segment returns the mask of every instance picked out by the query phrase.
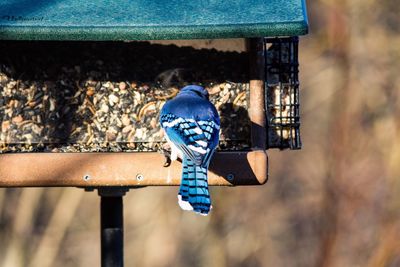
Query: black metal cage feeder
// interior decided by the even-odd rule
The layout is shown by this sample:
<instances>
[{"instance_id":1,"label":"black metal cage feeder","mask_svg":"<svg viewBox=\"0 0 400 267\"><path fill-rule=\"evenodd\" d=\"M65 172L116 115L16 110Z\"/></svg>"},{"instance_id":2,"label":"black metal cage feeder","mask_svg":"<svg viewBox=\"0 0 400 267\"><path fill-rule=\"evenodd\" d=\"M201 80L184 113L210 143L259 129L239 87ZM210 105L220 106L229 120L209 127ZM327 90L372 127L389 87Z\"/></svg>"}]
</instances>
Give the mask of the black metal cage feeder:
<instances>
[{"instance_id":1,"label":"black metal cage feeder","mask_svg":"<svg viewBox=\"0 0 400 267\"><path fill-rule=\"evenodd\" d=\"M288 148L293 150L301 148L300 132L300 123L299 82L298 75L299 71L298 52L298 47L299 37L288 37L286 38L264 38L264 45L265 73L265 93L266 113L267 141L266 145L267 149L271 148L286 149Z\"/></svg>"}]
</instances>

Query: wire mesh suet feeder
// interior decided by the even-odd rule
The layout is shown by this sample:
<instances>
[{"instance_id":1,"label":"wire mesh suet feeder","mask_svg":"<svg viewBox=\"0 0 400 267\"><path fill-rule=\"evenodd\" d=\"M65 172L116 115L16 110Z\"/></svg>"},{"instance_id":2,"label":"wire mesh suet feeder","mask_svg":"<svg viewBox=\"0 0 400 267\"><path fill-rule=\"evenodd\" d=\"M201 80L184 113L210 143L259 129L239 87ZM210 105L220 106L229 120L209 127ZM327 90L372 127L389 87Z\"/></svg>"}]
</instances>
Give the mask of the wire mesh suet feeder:
<instances>
[{"instance_id":1,"label":"wire mesh suet feeder","mask_svg":"<svg viewBox=\"0 0 400 267\"><path fill-rule=\"evenodd\" d=\"M301 149L300 130L300 114L298 68L299 68L298 55L298 37L289 37L287 38L264 38L264 45L265 67L265 92L266 114L267 140L267 149L271 148L286 149Z\"/></svg>"}]
</instances>

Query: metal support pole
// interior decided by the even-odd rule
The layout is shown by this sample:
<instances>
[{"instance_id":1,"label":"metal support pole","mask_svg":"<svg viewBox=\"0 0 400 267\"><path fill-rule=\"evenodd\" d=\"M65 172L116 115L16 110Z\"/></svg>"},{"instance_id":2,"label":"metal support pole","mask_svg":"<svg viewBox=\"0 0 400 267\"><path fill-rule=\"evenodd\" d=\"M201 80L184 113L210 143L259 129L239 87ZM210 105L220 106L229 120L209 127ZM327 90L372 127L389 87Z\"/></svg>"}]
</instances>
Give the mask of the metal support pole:
<instances>
[{"instance_id":1,"label":"metal support pole","mask_svg":"<svg viewBox=\"0 0 400 267\"><path fill-rule=\"evenodd\" d=\"M123 267L123 204L122 195L117 197L101 197L101 267Z\"/></svg>"},{"instance_id":2,"label":"metal support pole","mask_svg":"<svg viewBox=\"0 0 400 267\"><path fill-rule=\"evenodd\" d=\"M127 192L120 189L113 190L107 189L103 190L99 189L99 194L101 197L101 215L100 213L101 221L101 267L123 267L124 258L123 255L123 195Z\"/></svg>"}]
</instances>

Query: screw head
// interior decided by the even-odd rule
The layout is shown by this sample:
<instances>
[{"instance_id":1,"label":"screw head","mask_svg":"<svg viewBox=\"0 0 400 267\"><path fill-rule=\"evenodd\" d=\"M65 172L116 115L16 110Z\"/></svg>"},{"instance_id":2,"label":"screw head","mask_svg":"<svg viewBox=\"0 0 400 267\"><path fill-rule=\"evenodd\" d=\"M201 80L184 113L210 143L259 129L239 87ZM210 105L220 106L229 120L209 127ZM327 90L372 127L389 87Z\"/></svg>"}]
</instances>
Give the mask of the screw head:
<instances>
[{"instance_id":1,"label":"screw head","mask_svg":"<svg viewBox=\"0 0 400 267\"><path fill-rule=\"evenodd\" d=\"M136 176L136 180L141 181L144 179L143 175L141 174L137 174Z\"/></svg>"},{"instance_id":2,"label":"screw head","mask_svg":"<svg viewBox=\"0 0 400 267\"><path fill-rule=\"evenodd\" d=\"M227 178L229 181L233 181L234 177L234 175L233 174L229 174L228 173Z\"/></svg>"},{"instance_id":3,"label":"screw head","mask_svg":"<svg viewBox=\"0 0 400 267\"><path fill-rule=\"evenodd\" d=\"M87 174L83 176L83 180L85 181L89 181L91 179L90 175Z\"/></svg>"}]
</instances>

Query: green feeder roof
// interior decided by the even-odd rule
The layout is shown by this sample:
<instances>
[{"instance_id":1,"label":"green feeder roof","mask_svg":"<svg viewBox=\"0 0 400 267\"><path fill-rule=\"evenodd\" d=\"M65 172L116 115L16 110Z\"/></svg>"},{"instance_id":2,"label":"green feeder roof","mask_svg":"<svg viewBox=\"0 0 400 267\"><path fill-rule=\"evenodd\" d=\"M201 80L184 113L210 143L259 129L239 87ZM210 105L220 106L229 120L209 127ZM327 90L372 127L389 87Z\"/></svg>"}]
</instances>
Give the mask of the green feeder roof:
<instances>
[{"instance_id":1,"label":"green feeder roof","mask_svg":"<svg viewBox=\"0 0 400 267\"><path fill-rule=\"evenodd\" d=\"M241 38L275 36L288 36L303 35L308 32L308 23L305 4L304 0L234 0L230 1L216 0L117 0L110 1L104 0L89 1L79 0L0 0L0 39L7 40L143 40L176 39L221 38Z\"/></svg>"}]
</instances>

